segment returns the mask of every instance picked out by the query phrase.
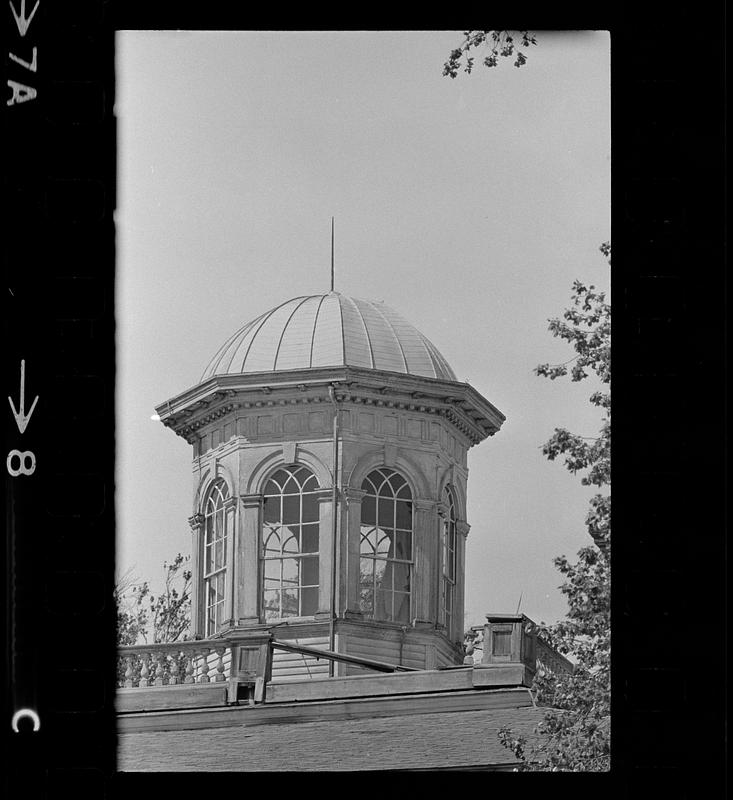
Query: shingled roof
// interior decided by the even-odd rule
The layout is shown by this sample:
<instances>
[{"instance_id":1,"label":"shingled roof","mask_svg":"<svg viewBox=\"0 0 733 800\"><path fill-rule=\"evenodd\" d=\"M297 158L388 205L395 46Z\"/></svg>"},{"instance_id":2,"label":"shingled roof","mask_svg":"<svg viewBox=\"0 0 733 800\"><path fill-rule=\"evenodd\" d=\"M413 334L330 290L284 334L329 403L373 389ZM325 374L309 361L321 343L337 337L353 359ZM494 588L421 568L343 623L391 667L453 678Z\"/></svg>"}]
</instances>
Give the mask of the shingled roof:
<instances>
[{"instance_id":1,"label":"shingled roof","mask_svg":"<svg viewBox=\"0 0 733 800\"><path fill-rule=\"evenodd\" d=\"M347 719L191 730L146 732L123 734L119 736L118 771L333 771L461 769L512 769L517 763L511 752L500 744L497 732L506 725L527 736L542 718L542 710L531 708L434 713L377 718Z\"/></svg>"},{"instance_id":2,"label":"shingled roof","mask_svg":"<svg viewBox=\"0 0 733 800\"><path fill-rule=\"evenodd\" d=\"M543 710L535 707L529 689L518 686L501 688L476 688L461 690L276 702L253 705L211 705L199 708L155 708L155 701L146 701L149 710L121 712L118 742L118 771L293 771L438 770L510 770L517 764L515 757L499 743L498 732L504 725L528 737L543 716ZM381 679L388 691L397 691L392 675ZM166 693L165 686L151 692ZM212 686L211 698L217 690Z\"/></svg>"}]
</instances>

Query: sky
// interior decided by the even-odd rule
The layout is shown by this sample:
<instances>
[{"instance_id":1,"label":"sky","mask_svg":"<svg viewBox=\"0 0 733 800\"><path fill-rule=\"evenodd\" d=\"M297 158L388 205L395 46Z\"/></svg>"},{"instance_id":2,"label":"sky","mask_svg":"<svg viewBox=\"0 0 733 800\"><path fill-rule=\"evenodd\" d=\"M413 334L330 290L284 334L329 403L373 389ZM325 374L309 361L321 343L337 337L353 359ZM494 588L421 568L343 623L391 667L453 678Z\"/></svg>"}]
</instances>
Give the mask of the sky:
<instances>
[{"instance_id":1,"label":"sky","mask_svg":"<svg viewBox=\"0 0 733 800\"><path fill-rule=\"evenodd\" d=\"M441 75L443 62L462 39L461 32L198 32L122 31L117 36L118 163L116 317L117 331L116 450L117 572L161 586L164 562L191 550L192 447L152 417L156 405L195 385L217 348L240 326L293 296L327 292L330 285L331 216L335 217L335 290L359 298L384 301L430 338L462 380L468 382L507 416L499 433L469 450L466 625L482 624L485 613L524 613L537 621L555 622L567 611L553 557L573 554L590 542L584 523L590 490L559 461L547 462L540 448L558 426L593 437L601 419L588 400L595 384L537 378L536 364L566 362L574 351L547 331L548 318L563 314L575 279L610 290L609 266L597 247L610 238L610 40L607 32L539 32L524 68L513 68L510 58L453 79Z\"/></svg>"}]
</instances>

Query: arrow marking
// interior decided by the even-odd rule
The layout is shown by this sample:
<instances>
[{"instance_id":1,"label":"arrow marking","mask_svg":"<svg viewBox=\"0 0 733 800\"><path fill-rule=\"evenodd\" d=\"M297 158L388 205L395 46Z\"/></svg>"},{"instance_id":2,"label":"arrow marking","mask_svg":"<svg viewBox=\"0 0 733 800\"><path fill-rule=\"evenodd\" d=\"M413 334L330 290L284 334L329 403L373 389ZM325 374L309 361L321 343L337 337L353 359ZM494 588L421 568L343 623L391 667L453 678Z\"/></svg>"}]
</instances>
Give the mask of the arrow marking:
<instances>
[{"instance_id":1,"label":"arrow marking","mask_svg":"<svg viewBox=\"0 0 733 800\"><path fill-rule=\"evenodd\" d=\"M24 37L40 3L40 0L37 1L33 9L28 17L25 16L25 0L21 0L21 7L20 14L17 13L11 0L9 0L10 7L16 22L17 27L21 37Z\"/></svg>"},{"instance_id":2,"label":"arrow marking","mask_svg":"<svg viewBox=\"0 0 733 800\"><path fill-rule=\"evenodd\" d=\"M25 361L21 359L20 374L20 396L19 401L20 411L18 412L15 407L12 398L8 395L8 400L17 425L21 434L24 433L39 397L36 396L27 415L25 414L24 403L25 377Z\"/></svg>"}]
</instances>

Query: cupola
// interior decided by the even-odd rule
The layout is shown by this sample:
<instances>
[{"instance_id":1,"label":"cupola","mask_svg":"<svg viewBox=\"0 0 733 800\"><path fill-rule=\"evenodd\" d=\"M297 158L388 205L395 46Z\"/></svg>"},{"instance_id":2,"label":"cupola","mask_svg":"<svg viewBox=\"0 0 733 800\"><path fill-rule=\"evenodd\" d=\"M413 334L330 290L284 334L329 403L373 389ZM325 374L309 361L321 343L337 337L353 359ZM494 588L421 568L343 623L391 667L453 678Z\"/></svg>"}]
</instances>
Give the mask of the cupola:
<instances>
[{"instance_id":1,"label":"cupola","mask_svg":"<svg viewBox=\"0 0 733 800\"><path fill-rule=\"evenodd\" d=\"M388 305L331 293L291 298L234 331L211 359L197 385L156 407L160 420L193 446L193 629L206 640L233 633L258 635L276 628L279 640L422 670L461 663L465 564L468 449L497 432L505 417L474 388L460 381L432 342ZM297 680L328 674L330 662L283 652L273 661L273 680ZM336 675L359 671L357 664L337 663Z\"/></svg>"}]
</instances>

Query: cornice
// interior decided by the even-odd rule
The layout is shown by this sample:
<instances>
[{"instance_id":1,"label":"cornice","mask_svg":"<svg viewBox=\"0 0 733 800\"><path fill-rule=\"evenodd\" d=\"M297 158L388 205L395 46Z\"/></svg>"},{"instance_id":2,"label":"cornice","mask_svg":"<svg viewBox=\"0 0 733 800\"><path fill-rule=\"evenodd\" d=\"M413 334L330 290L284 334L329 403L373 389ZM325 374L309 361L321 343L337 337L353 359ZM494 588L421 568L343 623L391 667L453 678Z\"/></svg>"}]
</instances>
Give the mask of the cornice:
<instances>
[{"instance_id":1,"label":"cornice","mask_svg":"<svg viewBox=\"0 0 733 800\"><path fill-rule=\"evenodd\" d=\"M155 408L163 423L191 442L199 429L224 416L236 411L309 406L333 408L328 390L332 385L337 403L349 407L363 406L421 413L443 418L466 436L472 446L498 431L505 417L470 385L383 371L346 367L283 372L216 376Z\"/></svg>"}]
</instances>

